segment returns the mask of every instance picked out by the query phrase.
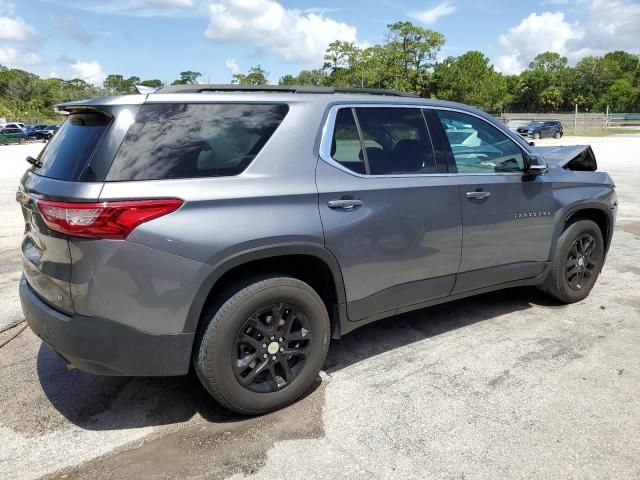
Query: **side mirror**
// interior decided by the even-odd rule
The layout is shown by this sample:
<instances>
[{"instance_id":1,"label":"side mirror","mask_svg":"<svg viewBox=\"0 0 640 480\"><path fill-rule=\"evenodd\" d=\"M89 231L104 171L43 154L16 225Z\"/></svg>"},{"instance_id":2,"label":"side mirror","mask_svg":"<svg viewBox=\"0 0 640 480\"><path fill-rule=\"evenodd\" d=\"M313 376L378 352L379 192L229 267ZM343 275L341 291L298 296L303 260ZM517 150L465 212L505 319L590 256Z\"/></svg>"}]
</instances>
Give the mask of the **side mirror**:
<instances>
[{"instance_id":1,"label":"side mirror","mask_svg":"<svg viewBox=\"0 0 640 480\"><path fill-rule=\"evenodd\" d=\"M547 164L541 156L537 155L529 155L527 159L527 163L526 174L529 175L537 175L545 173L547 170Z\"/></svg>"}]
</instances>

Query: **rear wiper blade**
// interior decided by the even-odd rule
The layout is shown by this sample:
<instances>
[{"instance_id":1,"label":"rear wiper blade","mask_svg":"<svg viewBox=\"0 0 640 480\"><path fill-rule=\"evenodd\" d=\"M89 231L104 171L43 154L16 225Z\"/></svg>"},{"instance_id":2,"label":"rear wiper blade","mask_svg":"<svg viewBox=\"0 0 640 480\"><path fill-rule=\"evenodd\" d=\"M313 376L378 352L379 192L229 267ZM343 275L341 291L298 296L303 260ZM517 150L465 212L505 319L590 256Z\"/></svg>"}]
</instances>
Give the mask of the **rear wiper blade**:
<instances>
[{"instance_id":1,"label":"rear wiper blade","mask_svg":"<svg viewBox=\"0 0 640 480\"><path fill-rule=\"evenodd\" d=\"M42 167L42 162L36 159L31 156L27 156L26 159L27 162L33 165L38 168Z\"/></svg>"}]
</instances>

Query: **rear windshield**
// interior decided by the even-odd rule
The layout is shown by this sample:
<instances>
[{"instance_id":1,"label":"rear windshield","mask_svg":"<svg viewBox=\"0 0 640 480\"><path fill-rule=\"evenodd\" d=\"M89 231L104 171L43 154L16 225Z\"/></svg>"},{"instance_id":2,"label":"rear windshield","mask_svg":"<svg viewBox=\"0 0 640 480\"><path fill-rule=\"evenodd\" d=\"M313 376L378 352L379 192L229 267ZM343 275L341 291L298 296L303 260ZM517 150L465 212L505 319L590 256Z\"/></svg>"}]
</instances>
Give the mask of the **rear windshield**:
<instances>
[{"instance_id":1,"label":"rear windshield","mask_svg":"<svg viewBox=\"0 0 640 480\"><path fill-rule=\"evenodd\" d=\"M80 175L100 141L111 120L108 116L98 113L79 113L70 115L41 152L37 159L41 162L42 167L33 169L39 175L62 180L76 180Z\"/></svg>"},{"instance_id":2,"label":"rear windshield","mask_svg":"<svg viewBox=\"0 0 640 480\"><path fill-rule=\"evenodd\" d=\"M106 181L149 180L225 176L239 175L251 163L280 124L288 111L288 106L280 104L178 104L161 103L143 105L128 132L107 175Z\"/></svg>"}]
</instances>

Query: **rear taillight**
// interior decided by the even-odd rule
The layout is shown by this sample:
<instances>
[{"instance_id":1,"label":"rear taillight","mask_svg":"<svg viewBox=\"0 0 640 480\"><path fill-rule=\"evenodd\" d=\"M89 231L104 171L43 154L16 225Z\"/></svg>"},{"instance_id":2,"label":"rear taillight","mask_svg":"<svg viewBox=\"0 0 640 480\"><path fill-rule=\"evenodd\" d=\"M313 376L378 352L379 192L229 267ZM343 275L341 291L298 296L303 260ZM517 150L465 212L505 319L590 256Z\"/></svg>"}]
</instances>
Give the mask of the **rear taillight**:
<instances>
[{"instance_id":1,"label":"rear taillight","mask_svg":"<svg viewBox=\"0 0 640 480\"><path fill-rule=\"evenodd\" d=\"M175 211L184 203L180 199L159 199L153 200L119 201L110 202L88 203L62 202L43 200L37 200L37 206L45 222L50 229L71 236L91 238L116 239L124 239L139 225Z\"/></svg>"}]
</instances>

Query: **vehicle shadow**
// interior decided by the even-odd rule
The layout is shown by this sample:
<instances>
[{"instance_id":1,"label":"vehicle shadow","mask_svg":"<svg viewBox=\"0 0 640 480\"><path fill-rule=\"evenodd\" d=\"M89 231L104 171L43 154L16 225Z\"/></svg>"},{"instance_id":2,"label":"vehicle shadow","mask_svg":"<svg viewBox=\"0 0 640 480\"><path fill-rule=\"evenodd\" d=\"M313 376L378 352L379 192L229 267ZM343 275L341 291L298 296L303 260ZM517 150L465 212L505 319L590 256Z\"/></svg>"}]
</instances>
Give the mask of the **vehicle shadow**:
<instances>
[{"instance_id":1,"label":"vehicle shadow","mask_svg":"<svg viewBox=\"0 0 640 480\"><path fill-rule=\"evenodd\" d=\"M198 414L211 423L246 422L246 417L230 413L212 400L193 374L181 377L119 377L97 376L74 369L69 370L62 359L46 345L42 343L37 358L37 370L42 390L55 409L76 426L90 430L114 430L174 424L187 422ZM529 309L533 304L562 308L534 288L516 288L477 296L385 319L365 326L337 341L333 341L324 368L329 374L387 351L509 313ZM318 384L306 395L312 395Z\"/></svg>"}]
</instances>

